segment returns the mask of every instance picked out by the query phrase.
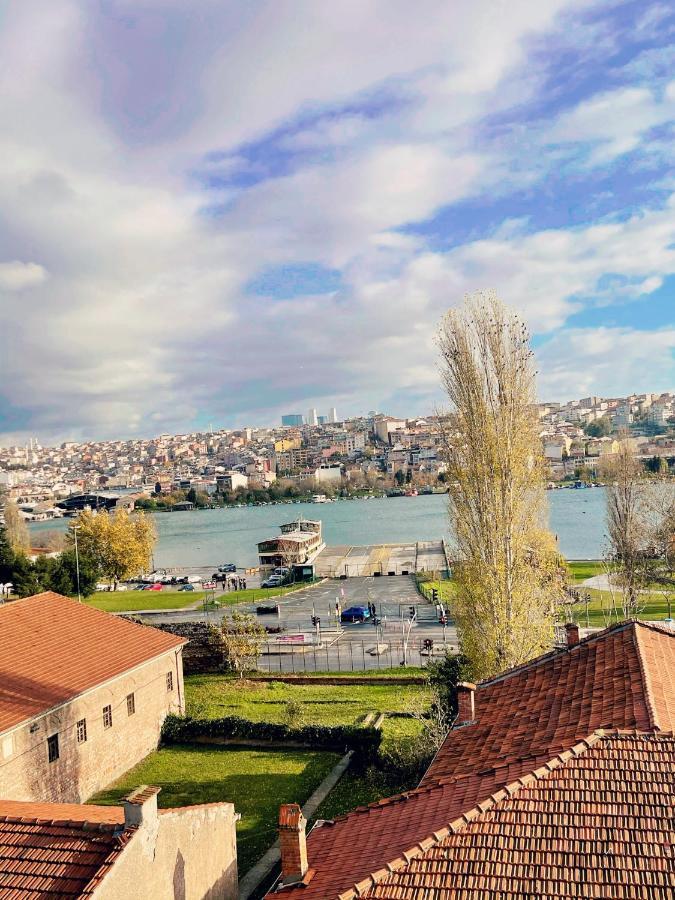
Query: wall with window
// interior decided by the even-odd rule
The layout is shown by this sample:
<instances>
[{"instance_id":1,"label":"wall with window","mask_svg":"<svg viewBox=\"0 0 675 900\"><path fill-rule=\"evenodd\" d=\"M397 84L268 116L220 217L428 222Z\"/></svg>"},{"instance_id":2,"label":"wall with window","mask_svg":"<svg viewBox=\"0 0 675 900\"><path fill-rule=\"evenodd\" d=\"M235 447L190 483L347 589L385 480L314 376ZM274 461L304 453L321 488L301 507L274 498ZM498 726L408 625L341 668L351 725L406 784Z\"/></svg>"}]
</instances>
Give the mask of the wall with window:
<instances>
[{"instance_id":1,"label":"wall with window","mask_svg":"<svg viewBox=\"0 0 675 900\"><path fill-rule=\"evenodd\" d=\"M162 723L169 712L184 713L184 695L181 651L173 650L83 694L75 699L0 736L0 798L29 801L82 802L126 772L157 747Z\"/></svg>"}]
</instances>

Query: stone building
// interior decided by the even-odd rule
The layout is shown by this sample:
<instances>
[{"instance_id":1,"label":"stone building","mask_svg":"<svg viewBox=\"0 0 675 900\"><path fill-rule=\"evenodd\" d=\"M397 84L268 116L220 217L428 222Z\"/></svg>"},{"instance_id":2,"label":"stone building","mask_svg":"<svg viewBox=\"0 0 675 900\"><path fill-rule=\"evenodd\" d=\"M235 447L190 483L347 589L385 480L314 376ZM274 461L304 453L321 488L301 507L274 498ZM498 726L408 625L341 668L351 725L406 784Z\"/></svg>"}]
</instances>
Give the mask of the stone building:
<instances>
[{"instance_id":1,"label":"stone building","mask_svg":"<svg viewBox=\"0 0 675 900\"><path fill-rule=\"evenodd\" d=\"M0 800L0 864L2 896L35 898L76 897L110 900L138 898L144 900L235 900L238 893L235 825L238 818L231 803L216 803L157 811L157 787L140 786L120 807L53 803L34 803Z\"/></svg>"},{"instance_id":2,"label":"stone building","mask_svg":"<svg viewBox=\"0 0 675 900\"><path fill-rule=\"evenodd\" d=\"M162 724L168 712L184 712L182 649L186 639L116 617L49 591L0 606L0 799L81 803L127 771L157 747Z\"/></svg>"}]
</instances>

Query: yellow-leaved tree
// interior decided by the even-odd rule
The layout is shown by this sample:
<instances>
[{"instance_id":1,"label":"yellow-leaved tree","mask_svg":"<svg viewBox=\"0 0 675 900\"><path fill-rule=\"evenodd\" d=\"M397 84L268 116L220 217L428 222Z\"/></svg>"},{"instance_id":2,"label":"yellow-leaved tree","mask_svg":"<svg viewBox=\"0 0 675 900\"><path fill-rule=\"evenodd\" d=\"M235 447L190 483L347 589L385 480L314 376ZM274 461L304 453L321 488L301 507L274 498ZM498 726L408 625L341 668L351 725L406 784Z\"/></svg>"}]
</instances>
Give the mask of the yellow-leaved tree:
<instances>
[{"instance_id":1,"label":"yellow-leaved tree","mask_svg":"<svg viewBox=\"0 0 675 900\"><path fill-rule=\"evenodd\" d=\"M490 293L468 297L463 308L450 310L441 323L438 339L442 357L442 378L451 406L446 428L447 476L450 518L458 559L453 573L458 587L453 607L463 653L467 656L472 678L485 678L526 661L551 647L555 609L562 598L565 575L552 533L546 531L543 460L536 413L535 374L527 329L520 319Z\"/></svg>"},{"instance_id":2,"label":"yellow-leaved tree","mask_svg":"<svg viewBox=\"0 0 675 900\"><path fill-rule=\"evenodd\" d=\"M116 590L118 583L137 576L150 568L152 553L157 537L153 522L142 512L131 513L122 508L110 513L103 511L94 512L87 510L81 512L70 528L67 539L69 546L75 546L75 528L77 532L78 551L96 566L102 578L112 582Z\"/></svg>"}]
</instances>

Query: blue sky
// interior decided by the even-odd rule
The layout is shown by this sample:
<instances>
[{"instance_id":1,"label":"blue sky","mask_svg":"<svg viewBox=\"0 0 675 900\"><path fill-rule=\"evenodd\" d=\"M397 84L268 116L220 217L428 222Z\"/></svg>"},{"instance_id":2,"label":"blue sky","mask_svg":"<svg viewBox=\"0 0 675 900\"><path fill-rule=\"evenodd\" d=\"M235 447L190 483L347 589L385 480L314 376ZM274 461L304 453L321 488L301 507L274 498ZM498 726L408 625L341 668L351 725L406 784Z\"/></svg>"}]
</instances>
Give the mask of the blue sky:
<instances>
[{"instance_id":1,"label":"blue sky","mask_svg":"<svg viewBox=\"0 0 675 900\"><path fill-rule=\"evenodd\" d=\"M344 416L379 409L399 415L422 414L442 405L433 336L445 311L476 290L494 290L527 319L536 349L541 397L554 398L675 389L675 11L668 3L513 0L509 2L350 0L333 5L306 0L236 3L169 0L9 0L0 13L0 156L0 442L127 436L277 422L281 413L336 407Z\"/></svg>"}]
</instances>

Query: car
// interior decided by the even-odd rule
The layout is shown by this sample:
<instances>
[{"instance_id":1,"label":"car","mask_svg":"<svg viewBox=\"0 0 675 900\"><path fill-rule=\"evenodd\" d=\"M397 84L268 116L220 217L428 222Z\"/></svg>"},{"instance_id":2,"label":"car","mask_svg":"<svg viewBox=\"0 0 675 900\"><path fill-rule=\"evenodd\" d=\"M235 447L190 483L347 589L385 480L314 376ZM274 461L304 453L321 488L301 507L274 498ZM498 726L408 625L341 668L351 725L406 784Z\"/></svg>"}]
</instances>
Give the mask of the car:
<instances>
[{"instance_id":1,"label":"car","mask_svg":"<svg viewBox=\"0 0 675 900\"><path fill-rule=\"evenodd\" d=\"M269 576L266 580L262 582L261 587L266 588L273 587L277 587L282 585L284 580L283 576L274 574Z\"/></svg>"},{"instance_id":2,"label":"car","mask_svg":"<svg viewBox=\"0 0 675 900\"><path fill-rule=\"evenodd\" d=\"M290 569L287 567L276 567L273 571L273 575L278 575L284 577L290 575Z\"/></svg>"},{"instance_id":3,"label":"car","mask_svg":"<svg viewBox=\"0 0 675 900\"><path fill-rule=\"evenodd\" d=\"M143 584L139 584L134 587L135 592L136 591L141 591L145 590L147 586Z\"/></svg>"},{"instance_id":4,"label":"car","mask_svg":"<svg viewBox=\"0 0 675 900\"><path fill-rule=\"evenodd\" d=\"M227 563L218 567L218 571L222 573L233 573L237 571L237 566L233 563Z\"/></svg>"},{"instance_id":5,"label":"car","mask_svg":"<svg viewBox=\"0 0 675 900\"><path fill-rule=\"evenodd\" d=\"M143 590L150 591L160 591L163 589L163 585L160 583L155 583L150 585L146 585Z\"/></svg>"},{"instance_id":6,"label":"car","mask_svg":"<svg viewBox=\"0 0 675 900\"><path fill-rule=\"evenodd\" d=\"M194 585L190 583L186 583L181 586L178 590L181 591L193 591L195 590Z\"/></svg>"},{"instance_id":7,"label":"car","mask_svg":"<svg viewBox=\"0 0 675 900\"><path fill-rule=\"evenodd\" d=\"M361 606L352 606L342 612L340 618L341 622L350 623L361 623L369 619L371 614L367 607Z\"/></svg>"}]
</instances>

